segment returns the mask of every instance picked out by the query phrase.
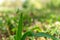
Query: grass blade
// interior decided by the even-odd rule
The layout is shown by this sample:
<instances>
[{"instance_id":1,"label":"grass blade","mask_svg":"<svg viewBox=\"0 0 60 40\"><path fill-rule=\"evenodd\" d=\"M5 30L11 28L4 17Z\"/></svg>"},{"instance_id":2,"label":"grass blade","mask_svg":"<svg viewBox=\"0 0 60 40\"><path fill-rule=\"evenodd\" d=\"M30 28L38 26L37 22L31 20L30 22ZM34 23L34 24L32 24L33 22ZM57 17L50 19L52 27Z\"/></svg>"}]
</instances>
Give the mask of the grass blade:
<instances>
[{"instance_id":1,"label":"grass blade","mask_svg":"<svg viewBox=\"0 0 60 40\"><path fill-rule=\"evenodd\" d=\"M35 33L35 37L43 37L52 38L54 40L58 40L58 39L51 35L46 33L41 32L36 34Z\"/></svg>"},{"instance_id":2,"label":"grass blade","mask_svg":"<svg viewBox=\"0 0 60 40\"><path fill-rule=\"evenodd\" d=\"M28 36L34 37L32 36L37 37L43 37L52 38L54 40L60 40L58 39L53 36L46 33L40 32L41 33L36 33L36 34L30 31L29 31L27 32L23 35L21 40L26 40L24 39Z\"/></svg>"},{"instance_id":3,"label":"grass blade","mask_svg":"<svg viewBox=\"0 0 60 40\"><path fill-rule=\"evenodd\" d=\"M26 40L24 39L28 36L32 36L30 37L34 36L33 33L34 32L29 31L25 33L24 34L21 39L22 40Z\"/></svg>"},{"instance_id":4,"label":"grass blade","mask_svg":"<svg viewBox=\"0 0 60 40\"><path fill-rule=\"evenodd\" d=\"M22 35L22 31L23 23L23 14L21 12L20 17L19 24L17 29L16 34L15 40L21 40Z\"/></svg>"}]
</instances>

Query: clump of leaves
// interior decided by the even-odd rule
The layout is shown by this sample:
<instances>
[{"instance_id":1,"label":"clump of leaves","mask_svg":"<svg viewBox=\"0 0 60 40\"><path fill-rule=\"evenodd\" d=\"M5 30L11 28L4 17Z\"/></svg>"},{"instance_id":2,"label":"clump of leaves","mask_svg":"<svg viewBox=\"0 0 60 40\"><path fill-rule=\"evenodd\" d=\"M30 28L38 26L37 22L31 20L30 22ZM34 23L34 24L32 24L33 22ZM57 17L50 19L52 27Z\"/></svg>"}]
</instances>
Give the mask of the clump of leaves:
<instances>
[{"instance_id":1,"label":"clump of leaves","mask_svg":"<svg viewBox=\"0 0 60 40\"><path fill-rule=\"evenodd\" d=\"M17 28L16 33L15 40L26 40L24 39L28 36L34 37L32 36L37 37L45 37L52 38L54 40L58 40L58 39L48 34L43 32L37 33L31 32L33 31L28 31L22 35L23 25L23 13L21 13L20 16L19 23L17 24L19 24Z\"/></svg>"}]
</instances>

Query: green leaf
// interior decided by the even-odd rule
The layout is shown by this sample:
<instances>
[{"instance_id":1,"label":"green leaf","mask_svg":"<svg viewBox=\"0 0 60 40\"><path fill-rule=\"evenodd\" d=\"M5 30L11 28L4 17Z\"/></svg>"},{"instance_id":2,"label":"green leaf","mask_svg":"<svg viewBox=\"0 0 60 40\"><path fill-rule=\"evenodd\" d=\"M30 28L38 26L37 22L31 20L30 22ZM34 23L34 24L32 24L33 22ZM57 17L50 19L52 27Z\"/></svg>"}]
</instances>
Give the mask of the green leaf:
<instances>
[{"instance_id":1,"label":"green leaf","mask_svg":"<svg viewBox=\"0 0 60 40\"><path fill-rule=\"evenodd\" d=\"M16 34L15 40L21 40L22 34L23 22L23 14L21 12L20 17L20 19L18 24L19 24L17 29Z\"/></svg>"},{"instance_id":2,"label":"green leaf","mask_svg":"<svg viewBox=\"0 0 60 40\"><path fill-rule=\"evenodd\" d=\"M29 31L25 33L24 34L21 39L22 40L26 40L24 39L28 36L34 36L34 33L30 31Z\"/></svg>"},{"instance_id":3,"label":"green leaf","mask_svg":"<svg viewBox=\"0 0 60 40\"><path fill-rule=\"evenodd\" d=\"M46 33L41 32L36 34L35 33L35 37L45 37L52 38L54 40L59 40L53 36Z\"/></svg>"},{"instance_id":4,"label":"green leaf","mask_svg":"<svg viewBox=\"0 0 60 40\"><path fill-rule=\"evenodd\" d=\"M45 37L52 38L54 40L59 40L53 36L46 33L40 32L41 33L36 33L36 34L31 31L26 32L22 37L21 40L26 40L24 39L28 36L34 37L32 36L37 37Z\"/></svg>"}]
</instances>

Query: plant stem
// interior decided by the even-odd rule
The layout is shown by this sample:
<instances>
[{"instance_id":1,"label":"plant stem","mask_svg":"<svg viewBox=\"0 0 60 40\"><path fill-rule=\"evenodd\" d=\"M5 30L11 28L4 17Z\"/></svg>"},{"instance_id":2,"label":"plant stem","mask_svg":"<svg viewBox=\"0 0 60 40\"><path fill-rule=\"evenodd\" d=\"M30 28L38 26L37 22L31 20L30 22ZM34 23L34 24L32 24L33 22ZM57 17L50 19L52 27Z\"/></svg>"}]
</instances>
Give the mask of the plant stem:
<instances>
[{"instance_id":1,"label":"plant stem","mask_svg":"<svg viewBox=\"0 0 60 40\"><path fill-rule=\"evenodd\" d=\"M21 12L20 16L19 23L16 33L16 39L14 40L21 40L22 35L22 31L23 23L23 14Z\"/></svg>"}]
</instances>

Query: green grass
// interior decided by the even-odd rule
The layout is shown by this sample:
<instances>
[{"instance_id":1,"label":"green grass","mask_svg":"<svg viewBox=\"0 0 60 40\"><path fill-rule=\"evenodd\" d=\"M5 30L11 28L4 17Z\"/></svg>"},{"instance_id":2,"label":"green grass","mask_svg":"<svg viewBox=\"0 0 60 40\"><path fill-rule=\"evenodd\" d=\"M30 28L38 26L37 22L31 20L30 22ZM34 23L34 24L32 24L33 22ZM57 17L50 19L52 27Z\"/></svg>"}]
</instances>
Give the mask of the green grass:
<instances>
[{"instance_id":1,"label":"green grass","mask_svg":"<svg viewBox=\"0 0 60 40\"><path fill-rule=\"evenodd\" d=\"M17 31L16 32L16 39L14 40L21 40L22 34L23 22L23 14L21 12L20 17L20 18Z\"/></svg>"},{"instance_id":2,"label":"green grass","mask_svg":"<svg viewBox=\"0 0 60 40\"><path fill-rule=\"evenodd\" d=\"M43 37L52 38L54 40L60 40L51 35L43 32L35 33L32 31L31 30L26 32L26 34L25 32L23 36L22 34L23 26L23 12L22 14L21 12L19 21L18 26L16 32L15 40L26 40L24 39L28 36L34 37L32 36L37 37ZM19 13L19 12L18 11L18 13ZM34 30L35 30L35 29L34 28Z\"/></svg>"}]
</instances>

